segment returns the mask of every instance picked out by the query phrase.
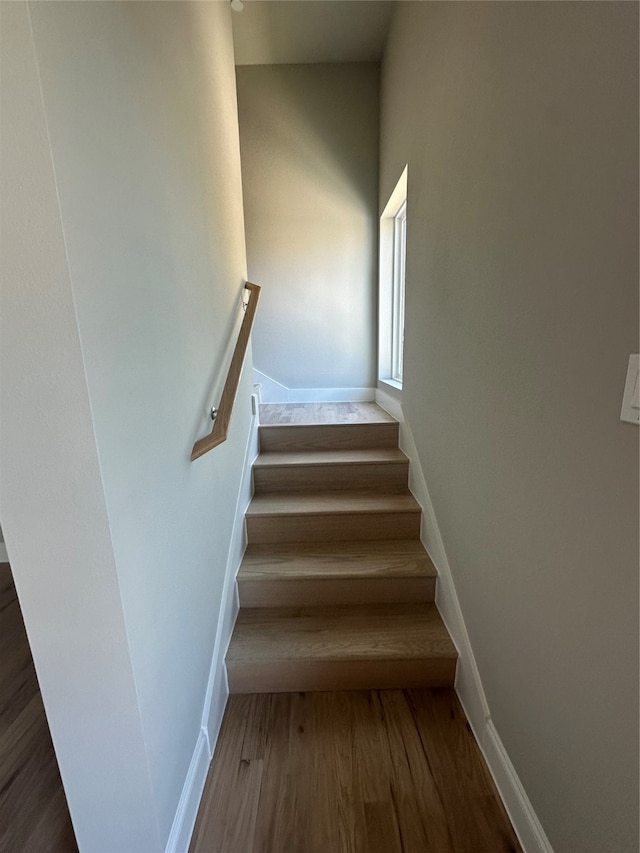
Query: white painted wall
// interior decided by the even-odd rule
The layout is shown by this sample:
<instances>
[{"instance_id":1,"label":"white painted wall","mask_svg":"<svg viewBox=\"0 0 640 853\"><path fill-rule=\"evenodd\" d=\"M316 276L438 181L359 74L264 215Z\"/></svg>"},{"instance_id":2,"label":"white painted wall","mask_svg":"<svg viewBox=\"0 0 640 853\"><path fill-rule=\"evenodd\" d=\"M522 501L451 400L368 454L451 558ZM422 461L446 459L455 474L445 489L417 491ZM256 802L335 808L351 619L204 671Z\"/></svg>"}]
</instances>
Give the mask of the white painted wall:
<instances>
[{"instance_id":1,"label":"white painted wall","mask_svg":"<svg viewBox=\"0 0 640 853\"><path fill-rule=\"evenodd\" d=\"M230 7L220 3L2 3L3 187L1 517L77 837L82 851L164 850L199 736L250 421L251 358L244 372L228 442L194 464L188 460L193 441L211 428L206 413L236 319L246 269Z\"/></svg>"},{"instance_id":2,"label":"white painted wall","mask_svg":"<svg viewBox=\"0 0 640 853\"><path fill-rule=\"evenodd\" d=\"M628 355L638 347L638 5L614 3L401 3L383 65L380 210L384 206L404 165L409 164L407 290L403 410L417 447L495 728L556 853L630 853L638 849L638 438L636 427L618 421Z\"/></svg>"},{"instance_id":3,"label":"white painted wall","mask_svg":"<svg viewBox=\"0 0 640 853\"><path fill-rule=\"evenodd\" d=\"M256 321L253 347L255 368L288 389L374 388L376 315L378 124L379 69L376 63L339 64L249 66L237 68L237 81L249 278L262 286L261 312Z\"/></svg>"}]
</instances>

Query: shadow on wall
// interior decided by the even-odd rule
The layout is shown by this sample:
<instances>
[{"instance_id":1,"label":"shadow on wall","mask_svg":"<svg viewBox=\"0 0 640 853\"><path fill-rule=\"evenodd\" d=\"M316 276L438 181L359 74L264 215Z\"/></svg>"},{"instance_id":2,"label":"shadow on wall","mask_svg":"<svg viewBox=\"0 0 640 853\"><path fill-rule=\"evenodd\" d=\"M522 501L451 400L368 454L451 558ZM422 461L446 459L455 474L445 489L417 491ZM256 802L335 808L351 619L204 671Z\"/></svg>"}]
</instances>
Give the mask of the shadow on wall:
<instances>
[{"instance_id":1,"label":"shadow on wall","mask_svg":"<svg viewBox=\"0 0 640 853\"><path fill-rule=\"evenodd\" d=\"M377 200L379 68L375 63L314 65L246 66L237 68L240 132L249 276L266 288L254 334L254 360L257 368L289 388L371 387L374 383L377 244Z\"/></svg>"},{"instance_id":2,"label":"shadow on wall","mask_svg":"<svg viewBox=\"0 0 640 853\"><path fill-rule=\"evenodd\" d=\"M277 118L274 114L272 97L259 98L257 91L250 104L256 129L261 130L269 145L287 159L290 167L298 172L305 183L313 181L319 192L328 196L337 191L341 196L349 195L366 209L370 203L372 179L378 176L372 173L372 163L365 155L361 159L353 156L362 144L362 125L366 123L368 116L354 117L353 97L347 86L342 91L342 99L335 83L335 73L330 66L296 66L296 75L291 74L291 66L271 66L269 71L268 86L277 88L280 94ZM313 74L313 100L309 96L309 81ZM257 89L256 83L257 77L253 77L252 84ZM238 69L241 75L245 69Z\"/></svg>"}]
</instances>

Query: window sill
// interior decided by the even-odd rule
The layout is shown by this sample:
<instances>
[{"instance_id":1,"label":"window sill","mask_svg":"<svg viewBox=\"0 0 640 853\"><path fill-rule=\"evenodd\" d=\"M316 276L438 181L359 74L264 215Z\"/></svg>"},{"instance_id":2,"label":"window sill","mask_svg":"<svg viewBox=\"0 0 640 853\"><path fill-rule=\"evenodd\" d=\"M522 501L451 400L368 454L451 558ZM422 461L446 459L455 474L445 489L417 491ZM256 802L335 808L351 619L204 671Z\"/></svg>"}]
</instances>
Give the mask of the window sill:
<instances>
[{"instance_id":1,"label":"window sill","mask_svg":"<svg viewBox=\"0 0 640 853\"><path fill-rule=\"evenodd\" d=\"M403 386L402 382L389 378L382 378L378 381L389 386L397 390L402 391Z\"/></svg>"}]
</instances>

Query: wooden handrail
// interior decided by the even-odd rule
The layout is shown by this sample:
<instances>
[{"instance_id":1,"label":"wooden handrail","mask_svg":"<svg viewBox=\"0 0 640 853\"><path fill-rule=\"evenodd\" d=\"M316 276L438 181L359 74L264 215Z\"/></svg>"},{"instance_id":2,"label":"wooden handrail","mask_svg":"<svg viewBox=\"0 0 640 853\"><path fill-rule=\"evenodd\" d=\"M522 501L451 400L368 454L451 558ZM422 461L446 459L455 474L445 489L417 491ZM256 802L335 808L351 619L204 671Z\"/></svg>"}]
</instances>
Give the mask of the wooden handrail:
<instances>
[{"instance_id":1,"label":"wooden handrail","mask_svg":"<svg viewBox=\"0 0 640 853\"><path fill-rule=\"evenodd\" d=\"M211 433L194 444L191 455L191 461L195 460L227 439L229 425L248 343L261 289L258 285L247 282L244 287L251 292L245 312L222 394L218 410Z\"/></svg>"}]
</instances>

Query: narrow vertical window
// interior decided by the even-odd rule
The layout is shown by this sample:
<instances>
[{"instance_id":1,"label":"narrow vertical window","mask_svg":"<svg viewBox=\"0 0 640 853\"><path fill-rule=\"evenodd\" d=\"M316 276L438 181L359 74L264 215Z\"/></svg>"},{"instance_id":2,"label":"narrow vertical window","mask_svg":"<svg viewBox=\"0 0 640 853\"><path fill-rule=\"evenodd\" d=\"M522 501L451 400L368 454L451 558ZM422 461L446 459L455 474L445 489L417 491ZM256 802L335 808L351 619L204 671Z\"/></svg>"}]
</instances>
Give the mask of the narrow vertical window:
<instances>
[{"instance_id":1,"label":"narrow vertical window","mask_svg":"<svg viewBox=\"0 0 640 853\"><path fill-rule=\"evenodd\" d=\"M405 278L407 227L407 167L404 171L385 208L380 220L379 306L379 372L378 379L401 390L403 379L404 322L405 316Z\"/></svg>"},{"instance_id":2,"label":"narrow vertical window","mask_svg":"<svg viewBox=\"0 0 640 853\"><path fill-rule=\"evenodd\" d=\"M406 236L406 198L394 218L394 246L393 275L392 290L393 294L392 303L392 329L391 378L402 384L403 366L405 284Z\"/></svg>"}]
</instances>

